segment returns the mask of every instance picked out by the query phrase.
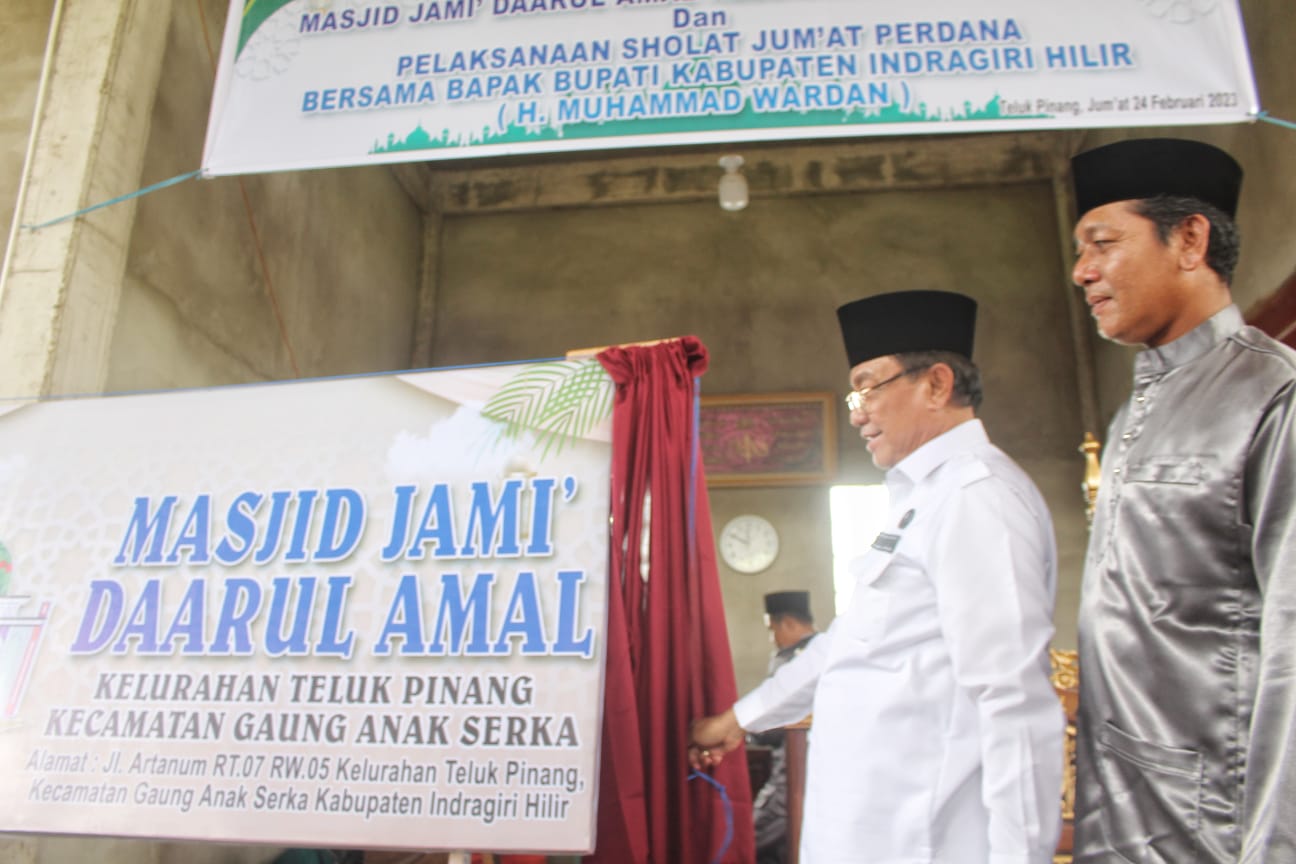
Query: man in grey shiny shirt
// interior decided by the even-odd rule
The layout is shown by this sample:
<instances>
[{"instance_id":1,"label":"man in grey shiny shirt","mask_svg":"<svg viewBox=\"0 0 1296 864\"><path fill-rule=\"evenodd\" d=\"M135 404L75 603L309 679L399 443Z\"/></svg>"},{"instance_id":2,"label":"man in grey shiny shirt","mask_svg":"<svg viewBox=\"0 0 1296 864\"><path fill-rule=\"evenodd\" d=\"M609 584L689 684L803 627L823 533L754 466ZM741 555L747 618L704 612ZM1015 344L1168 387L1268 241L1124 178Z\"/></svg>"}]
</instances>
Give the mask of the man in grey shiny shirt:
<instances>
[{"instance_id":1,"label":"man in grey shiny shirt","mask_svg":"<svg viewBox=\"0 0 1296 864\"><path fill-rule=\"evenodd\" d=\"M1174 139L1126 140L1077 155L1072 165L1080 218L1075 231L1077 261L1073 272L1104 338L1146 347L1135 359L1133 393L1110 424L1079 612L1080 702L1075 862L1296 862L1296 353L1245 324L1228 287L1239 248L1234 216L1243 172L1231 157L1210 145Z\"/></svg>"}]
</instances>

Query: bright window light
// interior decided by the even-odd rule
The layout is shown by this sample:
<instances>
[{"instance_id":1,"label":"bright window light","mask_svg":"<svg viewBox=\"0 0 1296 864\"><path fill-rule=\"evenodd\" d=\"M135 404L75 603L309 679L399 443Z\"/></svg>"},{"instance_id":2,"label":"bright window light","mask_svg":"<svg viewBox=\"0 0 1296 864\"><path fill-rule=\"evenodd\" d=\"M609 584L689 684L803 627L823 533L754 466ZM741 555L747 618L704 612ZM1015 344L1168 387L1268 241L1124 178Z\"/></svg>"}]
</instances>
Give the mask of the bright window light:
<instances>
[{"instance_id":1,"label":"bright window light","mask_svg":"<svg viewBox=\"0 0 1296 864\"><path fill-rule=\"evenodd\" d=\"M849 572L849 564L851 560L864 554L885 524L888 504L888 495L885 485L838 485L830 489L830 506L834 571L835 611L840 615L848 608L854 588Z\"/></svg>"}]
</instances>

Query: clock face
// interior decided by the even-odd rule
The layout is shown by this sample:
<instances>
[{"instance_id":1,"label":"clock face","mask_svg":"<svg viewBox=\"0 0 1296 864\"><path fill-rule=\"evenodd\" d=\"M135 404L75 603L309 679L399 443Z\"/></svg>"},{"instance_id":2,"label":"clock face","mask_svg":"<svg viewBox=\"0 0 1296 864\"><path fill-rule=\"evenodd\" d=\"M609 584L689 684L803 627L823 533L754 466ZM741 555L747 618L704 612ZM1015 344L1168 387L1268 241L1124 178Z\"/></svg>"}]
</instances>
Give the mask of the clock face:
<instances>
[{"instance_id":1,"label":"clock face","mask_svg":"<svg viewBox=\"0 0 1296 864\"><path fill-rule=\"evenodd\" d=\"M767 520L752 513L734 517L722 529L719 538L719 551L726 564L734 570L743 573L757 573L769 567L777 556L779 549L779 540L776 528Z\"/></svg>"}]
</instances>

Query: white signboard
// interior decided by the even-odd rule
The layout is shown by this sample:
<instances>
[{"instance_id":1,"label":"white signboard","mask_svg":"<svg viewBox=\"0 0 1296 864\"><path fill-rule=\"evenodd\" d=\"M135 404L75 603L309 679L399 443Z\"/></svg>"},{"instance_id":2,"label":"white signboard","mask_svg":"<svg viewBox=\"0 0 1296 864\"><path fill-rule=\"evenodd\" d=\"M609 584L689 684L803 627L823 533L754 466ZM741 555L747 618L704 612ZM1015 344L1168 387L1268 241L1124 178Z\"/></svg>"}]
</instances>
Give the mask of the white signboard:
<instances>
[{"instance_id":1,"label":"white signboard","mask_svg":"<svg viewBox=\"0 0 1296 864\"><path fill-rule=\"evenodd\" d=\"M593 849L607 593L610 380L595 360L28 404L0 413L0 772L0 830L187 838L330 847L582 852Z\"/></svg>"},{"instance_id":2,"label":"white signboard","mask_svg":"<svg viewBox=\"0 0 1296 864\"><path fill-rule=\"evenodd\" d=\"M1257 114L1258 107L1237 0L907 0L903 3L836 0L413 0L385 3L339 0L231 0L206 145L206 175L534 152L756 140L1025 129L1237 122Z\"/></svg>"}]
</instances>

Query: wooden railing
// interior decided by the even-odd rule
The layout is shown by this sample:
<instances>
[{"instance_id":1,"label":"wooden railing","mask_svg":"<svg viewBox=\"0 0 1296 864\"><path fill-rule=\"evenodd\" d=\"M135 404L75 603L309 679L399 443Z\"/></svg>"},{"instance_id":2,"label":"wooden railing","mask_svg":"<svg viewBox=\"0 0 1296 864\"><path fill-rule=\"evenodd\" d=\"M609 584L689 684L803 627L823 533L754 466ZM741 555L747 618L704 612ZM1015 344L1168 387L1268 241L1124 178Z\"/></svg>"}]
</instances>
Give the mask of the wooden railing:
<instances>
[{"instance_id":1,"label":"wooden railing","mask_svg":"<svg viewBox=\"0 0 1296 864\"><path fill-rule=\"evenodd\" d=\"M787 784L787 807L788 829L786 836L787 842L787 864L796 864L798 858L802 819L804 811L804 794L806 771L807 738L812 719L808 717L802 721L786 728L785 747L785 761Z\"/></svg>"}]
</instances>

